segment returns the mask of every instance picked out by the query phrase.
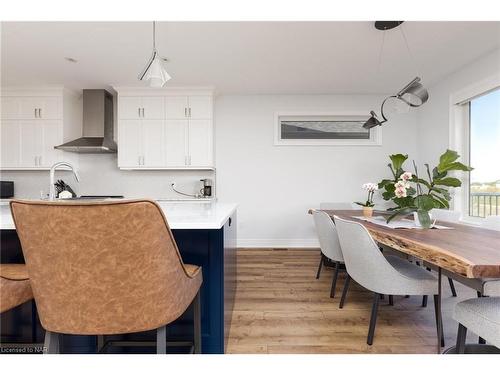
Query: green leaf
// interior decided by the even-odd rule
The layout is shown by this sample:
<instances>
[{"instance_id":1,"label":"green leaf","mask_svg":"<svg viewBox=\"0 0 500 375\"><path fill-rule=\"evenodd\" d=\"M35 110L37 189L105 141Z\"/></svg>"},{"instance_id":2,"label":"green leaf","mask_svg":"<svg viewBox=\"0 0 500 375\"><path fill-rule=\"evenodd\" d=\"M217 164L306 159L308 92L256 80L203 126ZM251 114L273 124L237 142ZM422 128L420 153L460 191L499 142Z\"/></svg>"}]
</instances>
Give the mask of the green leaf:
<instances>
[{"instance_id":1,"label":"green leaf","mask_svg":"<svg viewBox=\"0 0 500 375\"><path fill-rule=\"evenodd\" d=\"M415 204L419 210L420 211L430 211L433 207L434 209L434 202L433 198L429 195L419 195L421 196L417 196L414 200Z\"/></svg>"},{"instance_id":2,"label":"green leaf","mask_svg":"<svg viewBox=\"0 0 500 375\"><path fill-rule=\"evenodd\" d=\"M445 165L453 162L456 160L460 157L458 153L457 152L453 150L448 149L440 156L439 163L441 165Z\"/></svg>"},{"instance_id":3,"label":"green leaf","mask_svg":"<svg viewBox=\"0 0 500 375\"><path fill-rule=\"evenodd\" d=\"M407 189L407 196L412 196L416 194L416 192L415 188L411 187Z\"/></svg>"},{"instance_id":4,"label":"green leaf","mask_svg":"<svg viewBox=\"0 0 500 375\"><path fill-rule=\"evenodd\" d=\"M408 155L398 154L392 154L394 155L390 155L389 157L392 163L394 170L397 171L401 169L403 165L404 162L408 159Z\"/></svg>"},{"instance_id":5,"label":"green leaf","mask_svg":"<svg viewBox=\"0 0 500 375\"><path fill-rule=\"evenodd\" d=\"M440 170L443 171L459 170L464 171L470 171L474 169L470 167L463 164L459 162L454 162L443 166L444 167Z\"/></svg>"},{"instance_id":6,"label":"green leaf","mask_svg":"<svg viewBox=\"0 0 500 375\"><path fill-rule=\"evenodd\" d=\"M417 212L420 223L424 228L430 228L431 226L431 220L428 211L419 209Z\"/></svg>"},{"instance_id":7,"label":"green leaf","mask_svg":"<svg viewBox=\"0 0 500 375\"><path fill-rule=\"evenodd\" d=\"M449 208L449 204L447 200L437 195L433 194L431 194L431 195L436 203L439 205L434 207L437 208L444 208L448 209Z\"/></svg>"},{"instance_id":8,"label":"green leaf","mask_svg":"<svg viewBox=\"0 0 500 375\"><path fill-rule=\"evenodd\" d=\"M417 208L415 207L407 207L394 211L394 213L390 215L386 221L388 223L396 217L399 216L405 216L417 211Z\"/></svg>"},{"instance_id":9,"label":"green leaf","mask_svg":"<svg viewBox=\"0 0 500 375\"><path fill-rule=\"evenodd\" d=\"M459 179L451 177L445 177L447 178L439 179L434 179L434 184L437 185L447 186L454 187L459 187L461 186L461 182Z\"/></svg>"},{"instance_id":10,"label":"green leaf","mask_svg":"<svg viewBox=\"0 0 500 375\"><path fill-rule=\"evenodd\" d=\"M413 177L410 181L416 183L420 183L424 185L428 188L430 189L431 188L431 184L425 180L420 178Z\"/></svg>"},{"instance_id":11,"label":"green leaf","mask_svg":"<svg viewBox=\"0 0 500 375\"><path fill-rule=\"evenodd\" d=\"M439 179L445 177L447 174L447 172L439 172L437 167L436 167L434 168L433 169L433 179Z\"/></svg>"},{"instance_id":12,"label":"green leaf","mask_svg":"<svg viewBox=\"0 0 500 375\"><path fill-rule=\"evenodd\" d=\"M401 208L405 207L409 207L414 206L414 198L409 196L402 198L394 198L393 201L396 205L397 204L399 208L400 206Z\"/></svg>"},{"instance_id":13,"label":"green leaf","mask_svg":"<svg viewBox=\"0 0 500 375\"><path fill-rule=\"evenodd\" d=\"M378 188L381 189L386 187L384 186L391 184L392 184L393 186L394 182L393 180L386 179L384 179L378 183Z\"/></svg>"},{"instance_id":14,"label":"green leaf","mask_svg":"<svg viewBox=\"0 0 500 375\"><path fill-rule=\"evenodd\" d=\"M451 199L451 196L448 191L448 190L444 188L441 188L434 186L430 189L430 192L435 192L440 194L448 201L452 200Z\"/></svg>"}]
</instances>

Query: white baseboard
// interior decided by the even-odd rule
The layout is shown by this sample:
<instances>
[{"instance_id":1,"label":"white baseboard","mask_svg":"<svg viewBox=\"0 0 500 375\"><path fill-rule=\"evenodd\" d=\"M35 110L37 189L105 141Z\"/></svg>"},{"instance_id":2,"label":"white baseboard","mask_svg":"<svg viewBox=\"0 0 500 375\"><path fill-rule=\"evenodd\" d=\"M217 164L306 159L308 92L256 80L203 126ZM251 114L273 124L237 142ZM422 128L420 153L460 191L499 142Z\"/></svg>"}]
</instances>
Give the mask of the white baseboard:
<instances>
[{"instance_id":1,"label":"white baseboard","mask_svg":"<svg viewBox=\"0 0 500 375\"><path fill-rule=\"evenodd\" d=\"M319 243L317 239L237 239L237 247L240 248L315 248L319 248Z\"/></svg>"}]
</instances>

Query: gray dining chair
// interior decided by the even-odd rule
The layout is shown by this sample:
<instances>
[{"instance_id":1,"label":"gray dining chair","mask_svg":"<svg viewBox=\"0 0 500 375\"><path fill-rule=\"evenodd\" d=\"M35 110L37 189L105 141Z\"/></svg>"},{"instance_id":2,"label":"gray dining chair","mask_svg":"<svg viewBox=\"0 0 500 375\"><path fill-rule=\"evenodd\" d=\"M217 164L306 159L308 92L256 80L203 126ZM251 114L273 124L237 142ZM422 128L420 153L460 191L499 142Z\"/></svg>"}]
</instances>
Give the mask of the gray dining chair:
<instances>
[{"instance_id":1,"label":"gray dining chair","mask_svg":"<svg viewBox=\"0 0 500 375\"><path fill-rule=\"evenodd\" d=\"M483 220L482 225L483 228L488 229L499 231L500 231L500 215L490 215L492 216L488 216Z\"/></svg>"},{"instance_id":2,"label":"gray dining chair","mask_svg":"<svg viewBox=\"0 0 500 375\"><path fill-rule=\"evenodd\" d=\"M345 286L351 278L365 288L373 292L374 296L367 340L368 345L372 345L375 331L379 300L382 294L393 295L434 295L436 323L438 319L438 282L435 276L421 267L395 256L384 256L366 228L360 223L347 220L335 216L335 223L348 275ZM445 343L441 324L441 330L436 331L443 347Z\"/></svg>"},{"instance_id":3,"label":"gray dining chair","mask_svg":"<svg viewBox=\"0 0 500 375\"><path fill-rule=\"evenodd\" d=\"M320 245L321 257L317 272L316 279L319 278L323 263L327 259L335 263L335 269L332 282L330 294L331 299L335 297L335 292L338 275L341 268L344 264L344 260L342 254L338 237L334 222L327 213L320 211L313 211L313 217Z\"/></svg>"},{"instance_id":4,"label":"gray dining chair","mask_svg":"<svg viewBox=\"0 0 500 375\"><path fill-rule=\"evenodd\" d=\"M467 331L470 330L490 343L500 349L500 297L494 298L478 298L466 300L459 303L455 306L453 318L459 323L457 335L456 348L456 353L460 354L464 353Z\"/></svg>"}]
</instances>

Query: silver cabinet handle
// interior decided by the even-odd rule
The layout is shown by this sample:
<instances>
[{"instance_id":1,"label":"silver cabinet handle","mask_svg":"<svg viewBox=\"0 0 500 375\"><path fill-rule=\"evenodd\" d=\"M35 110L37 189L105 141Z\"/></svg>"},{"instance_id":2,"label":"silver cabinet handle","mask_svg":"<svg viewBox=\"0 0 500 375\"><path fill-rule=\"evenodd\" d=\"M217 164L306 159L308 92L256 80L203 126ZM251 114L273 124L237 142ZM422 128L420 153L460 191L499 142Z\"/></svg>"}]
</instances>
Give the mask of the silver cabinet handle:
<instances>
[{"instance_id":1,"label":"silver cabinet handle","mask_svg":"<svg viewBox=\"0 0 500 375\"><path fill-rule=\"evenodd\" d=\"M138 117L141 117L141 108L138 108Z\"/></svg>"},{"instance_id":2,"label":"silver cabinet handle","mask_svg":"<svg viewBox=\"0 0 500 375\"><path fill-rule=\"evenodd\" d=\"M189 107L188 117L191 117L191 108Z\"/></svg>"},{"instance_id":3,"label":"silver cabinet handle","mask_svg":"<svg viewBox=\"0 0 500 375\"><path fill-rule=\"evenodd\" d=\"M39 108L38 110L39 118L42 118L41 111L43 109Z\"/></svg>"},{"instance_id":4,"label":"silver cabinet handle","mask_svg":"<svg viewBox=\"0 0 500 375\"><path fill-rule=\"evenodd\" d=\"M142 158L142 165L144 166L145 165L145 161L143 160L145 160L143 155Z\"/></svg>"},{"instance_id":5,"label":"silver cabinet handle","mask_svg":"<svg viewBox=\"0 0 500 375\"><path fill-rule=\"evenodd\" d=\"M34 111L34 117L37 118L37 110L39 109L35 108Z\"/></svg>"},{"instance_id":6,"label":"silver cabinet handle","mask_svg":"<svg viewBox=\"0 0 500 375\"><path fill-rule=\"evenodd\" d=\"M185 113L185 117L189 117L187 115L187 109L186 106L184 111Z\"/></svg>"},{"instance_id":7,"label":"silver cabinet handle","mask_svg":"<svg viewBox=\"0 0 500 375\"><path fill-rule=\"evenodd\" d=\"M141 165L141 156L138 156L138 165Z\"/></svg>"},{"instance_id":8,"label":"silver cabinet handle","mask_svg":"<svg viewBox=\"0 0 500 375\"><path fill-rule=\"evenodd\" d=\"M145 111L143 107L142 109L142 116L144 119L145 115Z\"/></svg>"}]
</instances>

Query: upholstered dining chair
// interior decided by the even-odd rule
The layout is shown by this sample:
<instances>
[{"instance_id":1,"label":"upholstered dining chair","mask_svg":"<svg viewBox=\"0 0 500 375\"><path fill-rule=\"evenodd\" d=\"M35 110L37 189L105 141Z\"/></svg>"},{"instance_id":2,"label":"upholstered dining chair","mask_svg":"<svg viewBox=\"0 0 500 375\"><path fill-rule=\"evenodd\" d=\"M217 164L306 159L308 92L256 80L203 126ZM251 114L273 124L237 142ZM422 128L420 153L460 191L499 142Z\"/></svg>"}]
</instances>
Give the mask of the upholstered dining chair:
<instances>
[{"instance_id":1,"label":"upholstered dining chair","mask_svg":"<svg viewBox=\"0 0 500 375\"><path fill-rule=\"evenodd\" d=\"M482 223L482 227L488 229L500 231L500 215L490 215L485 218Z\"/></svg>"},{"instance_id":2,"label":"upholstered dining chair","mask_svg":"<svg viewBox=\"0 0 500 375\"><path fill-rule=\"evenodd\" d=\"M46 332L45 345L48 353L59 353L59 334L88 335L108 335L157 330L157 353L166 353L166 326L178 318L192 305L194 309L194 353L201 353L200 297L199 293L202 282L201 267L184 264L166 219L156 202L146 200L85 202L79 201L23 201L15 200L10 203L12 213L26 263L41 323Z\"/></svg>"},{"instance_id":3,"label":"upholstered dining chair","mask_svg":"<svg viewBox=\"0 0 500 375\"><path fill-rule=\"evenodd\" d=\"M366 228L360 223L347 220L335 216L335 222L348 275L360 285L374 293L373 303L367 340L368 345L372 345L374 337L379 301L382 294L393 295L434 295L435 307L437 307L438 293L438 285L437 278L431 273L420 267L401 258L393 256L384 256ZM444 345L443 329L441 324L441 330L437 332L443 347ZM437 323L438 315L437 308L435 314Z\"/></svg>"},{"instance_id":4,"label":"upholstered dining chair","mask_svg":"<svg viewBox=\"0 0 500 375\"><path fill-rule=\"evenodd\" d=\"M344 264L344 262L337 233L333 221L327 213L320 211L313 211L313 217L320 245L321 257L316 278L317 280L319 278L322 266L326 258L335 263L335 269L331 286L330 297L334 299L337 280L340 269Z\"/></svg>"},{"instance_id":5,"label":"upholstered dining chair","mask_svg":"<svg viewBox=\"0 0 500 375\"><path fill-rule=\"evenodd\" d=\"M456 353L460 354L464 353L467 331L468 329L480 336L498 348L500 348L500 297L494 298L481 298L469 299L459 303L455 306L453 318L459 323L457 336L456 349Z\"/></svg>"}]
</instances>

